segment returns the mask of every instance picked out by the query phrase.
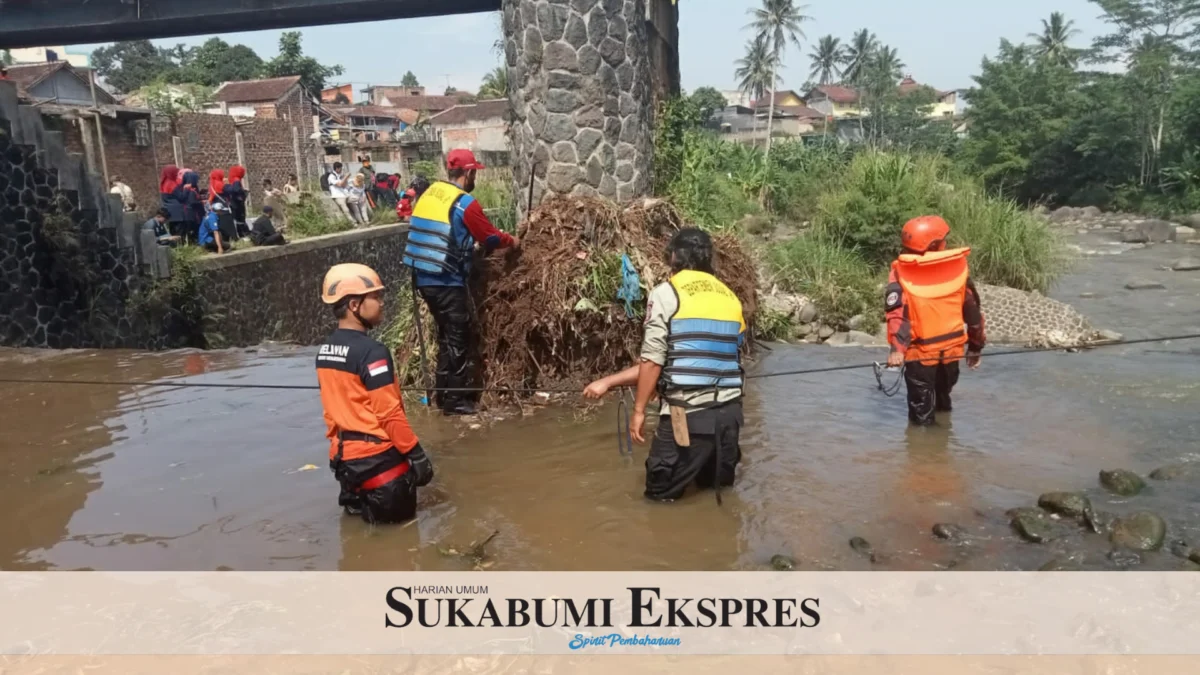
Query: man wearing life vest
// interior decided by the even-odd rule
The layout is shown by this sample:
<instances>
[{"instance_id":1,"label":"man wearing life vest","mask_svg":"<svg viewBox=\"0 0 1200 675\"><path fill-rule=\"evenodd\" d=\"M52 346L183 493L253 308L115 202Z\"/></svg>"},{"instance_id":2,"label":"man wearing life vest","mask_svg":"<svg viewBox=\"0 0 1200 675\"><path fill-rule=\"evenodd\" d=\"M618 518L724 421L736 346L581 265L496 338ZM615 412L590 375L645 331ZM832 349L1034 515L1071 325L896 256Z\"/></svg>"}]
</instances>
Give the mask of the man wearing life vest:
<instances>
[{"instance_id":1,"label":"man wearing life vest","mask_svg":"<svg viewBox=\"0 0 1200 675\"><path fill-rule=\"evenodd\" d=\"M496 249L520 246L518 239L496 229L490 222L478 201L469 194L474 190L477 170L485 168L468 149L455 149L447 155L447 174L450 182L436 181L418 198L412 214L403 262L414 271L414 284L428 307L436 325L438 352L435 387L439 389L474 387L474 365L471 361L473 342L470 303L467 289L474 247L478 242L488 253ZM463 392L438 391L436 397L439 405L447 415L462 415L475 413L473 397Z\"/></svg>"},{"instance_id":2,"label":"man wearing life vest","mask_svg":"<svg viewBox=\"0 0 1200 675\"><path fill-rule=\"evenodd\" d=\"M985 345L984 322L979 295L970 277L967 262L970 248L946 249L946 239L951 229L940 216L923 216L907 222L901 233L903 252L892 265L885 296L890 352L887 365L894 367L903 366L908 395L909 418L912 424L927 426L935 423L935 412L951 412L951 392L959 377L959 361L964 358L971 369L978 369L981 352Z\"/></svg>"},{"instance_id":3,"label":"man wearing life vest","mask_svg":"<svg viewBox=\"0 0 1200 675\"><path fill-rule=\"evenodd\" d=\"M584 397L598 399L614 386L637 386L630 428L633 439L642 444L646 407L655 392L662 398L660 420L647 458L645 497L658 501L677 500L693 480L700 488L731 486L740 460L739 434L743 421L742 401L743 377L740 355L746 328L739 299L713 273L713 245L708 233L689 227L675 234L666 250L673 276L652 290L648 299L640 364L592 383L584 390ZM686 438L676 438L676 428L685 433Z\"/></svg>"},{"instance_id":4,"label":"man wearing life vest","mask_svg":"<svg viewBox=\"0 0 1200 675\"><path fill-rule=\"evenodd\" d=\"M382 322L383 284L375 271L364 265L348 263L333 266L324 277L321 290L322 300L331 307L339 325L317 352L316 366L330 449L330 466L341 487L339 503L349 515L359 515L370 523L404 522L416 516L416 488L427 485L433 478L433 466L407 421L390 350L368 336L367 331Z\"/></svg>"}]
</instances>

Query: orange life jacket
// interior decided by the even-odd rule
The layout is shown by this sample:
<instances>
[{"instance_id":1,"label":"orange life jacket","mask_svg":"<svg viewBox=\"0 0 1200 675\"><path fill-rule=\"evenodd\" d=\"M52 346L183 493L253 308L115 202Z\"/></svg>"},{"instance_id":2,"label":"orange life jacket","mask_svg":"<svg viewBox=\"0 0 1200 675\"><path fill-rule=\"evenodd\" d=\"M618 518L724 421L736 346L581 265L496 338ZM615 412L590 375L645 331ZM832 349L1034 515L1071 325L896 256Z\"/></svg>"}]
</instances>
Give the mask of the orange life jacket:
<instances>
[{"instance_id":1,"label":"orange life jacket","mask_svg":"<svg viewBox=\"0 0 1200 675\"><path fill-rule=\"evenodd\" d=\"M958 248L919 255L903 254L892 264L892 269L905 295L905 302L912 333L906 360L931 364L941 361L950 362L963 357L968 337L963 311L969 273L967 261L970 248Z\"/></svg>"}]
</instances>

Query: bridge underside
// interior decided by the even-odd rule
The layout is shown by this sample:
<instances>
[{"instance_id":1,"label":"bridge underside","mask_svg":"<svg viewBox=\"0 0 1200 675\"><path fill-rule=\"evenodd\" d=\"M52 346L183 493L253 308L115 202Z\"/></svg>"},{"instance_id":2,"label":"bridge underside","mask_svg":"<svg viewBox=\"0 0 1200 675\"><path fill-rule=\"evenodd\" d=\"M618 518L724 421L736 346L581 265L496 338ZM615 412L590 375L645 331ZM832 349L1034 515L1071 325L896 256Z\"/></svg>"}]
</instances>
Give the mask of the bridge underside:
<instances>
[{"instance_id":1,"label":"bridge underside","mask_svg":"<svg viewBox=\"0 0 1200 675\"><path fill-rule=\"evenodd\" d=\"M0 0L0 49L30 47L52 44L74 44L162 38L355 22L498 11L501 7L501 0Z\"/></svg>"}]
</instances>

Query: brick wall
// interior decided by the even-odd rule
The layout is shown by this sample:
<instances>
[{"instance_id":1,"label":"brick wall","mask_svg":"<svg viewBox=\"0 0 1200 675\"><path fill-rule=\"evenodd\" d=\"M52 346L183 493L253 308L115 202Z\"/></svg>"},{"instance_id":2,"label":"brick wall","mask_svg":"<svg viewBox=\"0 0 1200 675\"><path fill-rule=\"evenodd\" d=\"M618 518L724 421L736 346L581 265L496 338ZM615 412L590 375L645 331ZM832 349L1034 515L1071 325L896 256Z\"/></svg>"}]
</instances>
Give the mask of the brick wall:
<instances>
[{"instance_id":1,"label":"brick wall","mask_svg":"<svg viewBox=\"0 0 1200 675\"><path fill-rule=\"evenodd\" d=\"M133 191L137 206L137 211L147 217L158 208L158 181L160 160L156 160L157 149L154 145L136 146L134 132L129 126L130 119L101 117L104 140L104 153L110 178L121 177ZM57 116L45 115L42 120L47 130L62 131L67 152L86 156L82 135L86 133L94 140L96 136L94 119L69 119ZM100 152L97 147L95 160L98 175L103 175ZM169 163L171 157L169 150L170 142L167 138L168 155L158 155Z\"/></svg>"},{"instance_id":2,"label":"brick wall","mask_svg":"<svg viewBox=\"0 0 1200 675\"><path fill-rule=\"evenodd\" d=\"M312 117L314 113L310 100L304 93L302 88L296 87L292 92L275 106L275 117L279 119L286 119L300 126L301 131L308 129L308 133L302 133L303 137L307 137L312 131Z\"/></svg>"}]
</instances>

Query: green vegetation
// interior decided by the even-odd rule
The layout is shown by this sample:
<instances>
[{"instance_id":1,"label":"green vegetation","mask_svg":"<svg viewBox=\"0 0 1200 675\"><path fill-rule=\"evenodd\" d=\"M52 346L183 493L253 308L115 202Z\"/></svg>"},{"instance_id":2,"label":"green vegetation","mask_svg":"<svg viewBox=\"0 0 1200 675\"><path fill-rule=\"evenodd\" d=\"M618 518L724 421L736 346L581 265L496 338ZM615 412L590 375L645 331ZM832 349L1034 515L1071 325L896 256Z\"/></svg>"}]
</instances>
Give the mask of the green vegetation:
<instances>
[{"instance_id":1,"label":"green vegetation","mask_svg":"<svg viewBox=\"0 0 1200 675\"><path fill-rule=\"evenodd\" d=\"M830 324L842 323L859 314L878 320L882 313L882 285L886 275L874 271L854 250L810 232L768 250L768 262L780 285L787 290L805 295L815 303L823 322Z\"/></svg>"},{"instance_id":2,"label":"green vegetation","mask_svg":"<svg viewBox=\"0 0 1200 675\"><path fill-rule=\"evenodd\" d=\"M341 217L334 218L323 206L319 193L302 193L299 203L288 207L288 233L291 238L302 238L336 233L353 229L353 224Z\"/></svg>"},{"instance_id":3,"label":"green vegetation","mask_svg":"<svg viewBox=\"0 0 1200 675\"><path fill-rule=\"evenodd\" d=\"M129 307L133 315L139 317L146 326L161 326L168 334L188 337L188 346L206 348L222 348L226 343L224 336L208 328L223 318L223 308L211 306L204 299L201 289L201 276L196 267L196 261L205 256L206 252L198 246L183 246L171 249L171 275L164 279L148 282L135 292L130 299Z\"/></svg>"}]
</instances>

